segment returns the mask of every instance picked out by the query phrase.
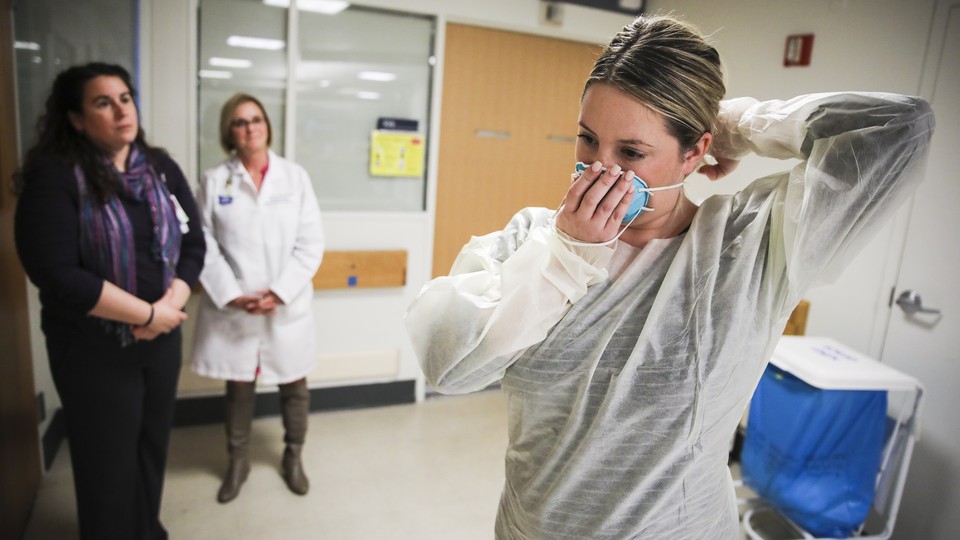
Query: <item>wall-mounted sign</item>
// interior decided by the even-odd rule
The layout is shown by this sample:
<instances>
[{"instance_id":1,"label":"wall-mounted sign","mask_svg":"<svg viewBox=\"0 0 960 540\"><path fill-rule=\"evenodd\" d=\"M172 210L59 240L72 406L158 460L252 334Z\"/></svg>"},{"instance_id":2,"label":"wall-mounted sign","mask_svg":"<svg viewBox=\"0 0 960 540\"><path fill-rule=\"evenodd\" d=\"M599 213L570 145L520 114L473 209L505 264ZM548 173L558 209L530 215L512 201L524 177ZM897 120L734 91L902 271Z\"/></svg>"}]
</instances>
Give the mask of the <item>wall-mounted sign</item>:
<instances>
[{"instance_id":1,"label":"wall-mounted sign","mask_svg":"<svg viewBox=\"0 0 960 540\"><path fill-rule=\"evenodd\" d=\"M419 121L412 119L381 117L377 119L377 129L380 130L406 131L411 132L419 131Z\"/></svg>"},{"instance_id":2,"label":"wall-mounted sign","mask_svg":"<svg viewBox=\"0 0 960 540\"><path fill-rule=\"evenodd\" d=\"M370 176L401 177L422 177L424 169L425 141L422 133L413 133L393 131L375 130L371 134L370 157Z\"/></svg>"}]
</instances>

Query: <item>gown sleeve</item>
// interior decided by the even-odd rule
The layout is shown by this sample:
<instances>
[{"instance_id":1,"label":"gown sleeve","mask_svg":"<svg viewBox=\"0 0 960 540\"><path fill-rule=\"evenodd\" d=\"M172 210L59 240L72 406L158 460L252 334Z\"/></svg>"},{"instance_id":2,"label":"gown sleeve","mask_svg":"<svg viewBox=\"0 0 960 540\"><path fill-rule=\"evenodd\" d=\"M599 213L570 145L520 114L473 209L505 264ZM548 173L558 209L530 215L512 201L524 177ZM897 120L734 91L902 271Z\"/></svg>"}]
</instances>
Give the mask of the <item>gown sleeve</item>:
<instances>
[{"instance_id":1,"label":"gown sleeve","mask_svg":"<svg viewBox=\"0 0 960 540\"><path fill-rule=\"evenodd\" d=\"M921 179L935 122L930 105L920 98L885 93L825 93L801 96L787 101L758 101L748 97L723 102L713 150L715 155L736 158L750 151L765 157L802 160L789 172L787 185L771 214L769 260L782 274L784 309L791 309L810 285L832 280L908 198Z\"/></svg>"},{"instance_id":2,"label":"gown sleeve","mask_svg":"<svg viewBox=\"0 0 960 540\"><path fill-rule=\"evenodd\" d=\"M552 221L552 211L541 208L528 208L515 215L504 230L472 239L462 248L448 276L439 277L426 284L406 314L405 321L412 343L428 382L439 391L446 393L463 393L478 390L498 380L521 351L542 340L574 303L586 294L588 286L604 280L613 248L605 246L572 247L562 241Z\"/></svg>"}]
</instances>

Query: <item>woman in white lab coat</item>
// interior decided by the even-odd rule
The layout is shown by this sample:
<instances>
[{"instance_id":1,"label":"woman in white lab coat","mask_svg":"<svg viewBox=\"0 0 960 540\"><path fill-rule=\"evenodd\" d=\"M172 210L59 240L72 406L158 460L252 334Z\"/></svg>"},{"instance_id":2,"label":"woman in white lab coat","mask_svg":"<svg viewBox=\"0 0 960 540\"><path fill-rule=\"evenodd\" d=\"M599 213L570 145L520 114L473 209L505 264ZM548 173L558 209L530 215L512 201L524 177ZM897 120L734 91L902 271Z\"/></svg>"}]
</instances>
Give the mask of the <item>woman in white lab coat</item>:
<instances>
[{"instance_id":1,"label":"woman in white lab coat","mask_svg":"<svg viewBox=\"0 0 960 540\"><path fill-rule=\"evenodd\" d=\"M262 104L254 97L240 92L229 99L221 109L220 144L230 156L225 162L205 172L198 194L204 232L209 247L200 280L205 290L198 317L192 367L199 375L226 380L226 429L228 442L229 468L217 498L222 504L236 497L251 468L247 454L257 381L279 385L286 446L282 462L283 477L292 492L305 495L310 487L299 459L306 434L310 395L305 381L315 362L315 332L312 305L312 279L322 259L324 241L319 209L309 176L302 167L270 151L271 125Z\"/></svg>"}]
</instances>

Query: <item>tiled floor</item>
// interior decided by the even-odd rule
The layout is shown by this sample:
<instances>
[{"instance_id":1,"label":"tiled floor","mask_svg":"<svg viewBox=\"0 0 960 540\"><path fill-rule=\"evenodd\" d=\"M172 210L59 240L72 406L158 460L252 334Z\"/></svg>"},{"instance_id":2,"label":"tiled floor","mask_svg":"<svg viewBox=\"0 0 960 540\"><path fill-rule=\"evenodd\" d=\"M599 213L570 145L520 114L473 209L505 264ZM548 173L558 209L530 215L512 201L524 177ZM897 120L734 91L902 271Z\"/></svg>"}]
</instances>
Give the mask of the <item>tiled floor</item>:
<instances>
[{"instance_id":1,"label":"tiled floor","mask_svg":"<svg viewBox=\"0 0 960 540\"><path fill-rule=\"evenodd\" d=\"M505 404L501 392L494 390L466 396L436 397L419 404L312 414L303 461L311 483L310 493L302 498L289 492L279 474L283 432L279 417L255 419L251 447L252 471L238 499L223 506L214 499L226 464L223 425L178 428L173 431L161 519L173 539L236 540L258 539L365 540L490 539L503 477L503 455L506 442ZM76 539L75 510L68 449L63 447L42 483L25 540Z\"/></svg>"},{"instance_id":2,"label":"tiled floor","mask_svg":"<svg viewBox=\"0 0 960 540\"><path fill-rule=\"evenodd\" d=\"M214 498L226 463L222 425L174 429L161 518L173 539L234 540L284 539L337 540L453 540L490 539L503 479L503 455L506 442L505 401L500 391L493 390L471 395L436 397L417 404L313 414L304 453L305 467L311 481L311 492L302 498L289 492L278 474L282 447L282 426L278 417L255 420L251 451L253 469L239 497L227 505L218 504ZM43 481L24 540L76 539L75 512L68 449L63 447Z\"/></svg>"}]
</instances>

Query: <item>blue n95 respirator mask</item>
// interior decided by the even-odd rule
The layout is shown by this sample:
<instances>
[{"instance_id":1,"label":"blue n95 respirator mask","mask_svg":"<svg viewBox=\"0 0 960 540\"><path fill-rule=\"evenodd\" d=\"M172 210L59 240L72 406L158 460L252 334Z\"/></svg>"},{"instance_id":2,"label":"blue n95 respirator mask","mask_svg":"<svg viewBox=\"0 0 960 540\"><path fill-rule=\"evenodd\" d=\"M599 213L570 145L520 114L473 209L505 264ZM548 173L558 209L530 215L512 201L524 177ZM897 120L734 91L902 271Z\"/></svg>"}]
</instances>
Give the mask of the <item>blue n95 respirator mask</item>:
<instances>
[{"instance_id":1,"label":"blue n95 respirator mask","mask_svg":"<svg viewBox=\"0 0 960 540\"><path fill-rule=\"evenodd\" d=\"M668 186L656 188L650 188L648 184L639 177L635 175L633 181L634 194L627 212L621 222L625 225L629 225L640 215L645 211L653 211L654 209L647 206L651 192L673 189L682 187L683 182ZM589 166L581 162L576 162L576 174L582 174ZM603 168L601 174L608 169Z\"/></svg>"}]
</instances>

